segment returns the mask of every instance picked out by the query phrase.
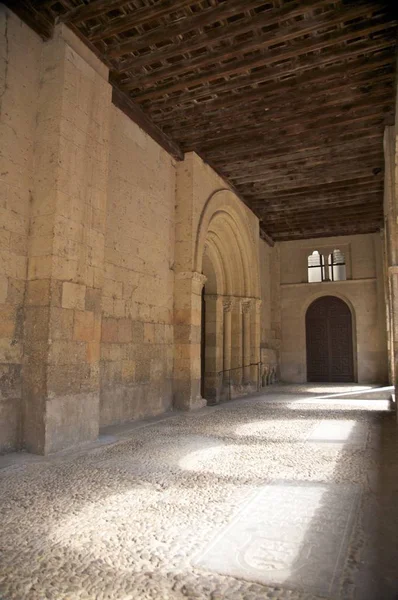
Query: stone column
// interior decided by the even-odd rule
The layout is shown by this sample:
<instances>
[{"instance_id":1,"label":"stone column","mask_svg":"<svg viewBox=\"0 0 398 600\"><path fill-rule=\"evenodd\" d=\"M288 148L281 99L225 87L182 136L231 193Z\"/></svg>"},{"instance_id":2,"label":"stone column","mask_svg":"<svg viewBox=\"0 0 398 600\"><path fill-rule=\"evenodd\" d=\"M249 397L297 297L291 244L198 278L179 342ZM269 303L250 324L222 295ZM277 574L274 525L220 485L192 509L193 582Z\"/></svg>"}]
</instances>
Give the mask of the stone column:
<instances>
[{"instance_id":1,"label":"stone column","mask_svg":"<svg viewBox=\"0 0 398 600\"><path fill-rule=\"evenodd\" d=\"M261 334L260 329L260 323L261 301L260 299L253 299L252 302L251 325L251 362L253 365L251 368L251 381L257 383L259 375L259 365L256 364L260 362L260 338Z\"/></svg>"},{"instance_id":2,"label":"stone column","mask_svg":"<svg viewBox=\"0 0 398 600\"><path fill-rule=\"evenodd\" d=\"M219 373L222 369L223 359L223 316L222 297L212 294L204 296L206 305L205 342L205 396L207 401L215 402L219 400L220 386L222 379Z\"/></svg>"},{"instance_id":3,"label":"stone column","mask_svg":"<svg viewBox=\"0 0 398 600\"><path fill-rule=\"evenodd\" d=\"M235 386L240 386L242 383L243 350L242 337L242 303L240 298L235 298L232 309L231 320L231 374L232 380Z\"/></svg>"},{"instance_id":4,"label":"stone column","mask_svg":"<svg viewBox=\"0 0 398 600\"><path fill-rule=\"evenodd\" d=\"M202 289L207 277L197 272L178 272L175 277L174 331L175 348L174 361L174 406L179 409L188 410L205 406L206 402L201 395L201 345Z\"/></svg>"},{"instance_id":5,"label":"stone column","mask_svg":"<svg viewBox=\"0 0 398 600\"><path fill-rule=\"evenodd\" d=\"M231 373L228 371L231 367L231 334L232 330L231 319L231 312L233 301L229 298L224 298L223 303L223 314L224 318L223 337L223 359L224 381L229 382Z\"/></svg>"},{"instance_id":6,"label":"stone column","mask_svg":"<svg viewBox=\"0 0 398 600\"><path fill-rule=\"evenodd\" d=\"M243 372L243 384L249 384L251 380L251 369L250 365L251 361L251 301L249 300L242 302L243 322L243 363L244 367Z\"/></svg>"},{"instance_id":7,"label":"stone column","mask_svg":"<svg viewBox=\"0 0 398 600\"><path fill-rule=\"evenodd\" d=\"M37 120L35 155L35 180L32 193L27 287L25 305L23 419L23 445L29 451L45 454L97 437L99 428L99 371L101 324L101 297L103 281L105 220L107 193L111 87L108 82L108 70L64 25L55 29L54 38L43 46L41 82Z\"/></svg>"}]
</instances>

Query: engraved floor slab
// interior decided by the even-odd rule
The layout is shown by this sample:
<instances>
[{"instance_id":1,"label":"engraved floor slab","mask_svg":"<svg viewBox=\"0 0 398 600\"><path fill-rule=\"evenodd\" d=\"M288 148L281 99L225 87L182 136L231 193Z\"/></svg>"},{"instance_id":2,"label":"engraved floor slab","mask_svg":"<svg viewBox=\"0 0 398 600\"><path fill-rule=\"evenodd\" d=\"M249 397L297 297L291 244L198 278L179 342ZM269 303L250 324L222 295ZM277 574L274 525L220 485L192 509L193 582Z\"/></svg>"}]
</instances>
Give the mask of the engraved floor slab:
<instances>
[{"instance_id":1,"label":"engraved floor slab","mask_svg":"<svg viewBox=\"0 0 398 600\"><path fill-rule=\"evenodd\" d=\"M207 548L194 562L195 566L219 573L268 585L279 585L336 599L338 595L342 574L359 499L359 488L353 485L276 482L262 488L251 497L226 528L219 533Z\"/></svg>"}]
</instances>

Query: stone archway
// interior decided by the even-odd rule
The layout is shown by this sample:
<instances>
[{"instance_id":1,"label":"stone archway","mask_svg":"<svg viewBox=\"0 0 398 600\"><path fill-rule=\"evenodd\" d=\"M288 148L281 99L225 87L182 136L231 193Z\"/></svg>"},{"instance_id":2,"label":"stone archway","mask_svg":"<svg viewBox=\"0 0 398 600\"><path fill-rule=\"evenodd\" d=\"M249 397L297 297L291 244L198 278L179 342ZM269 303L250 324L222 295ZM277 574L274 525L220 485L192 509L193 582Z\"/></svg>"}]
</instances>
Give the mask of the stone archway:
<instances>
[{"instance_id":1,"label":"stone archway","mask_svg":"<svg viewBox=\"0 0 398 600\"><path fill-rule=\"evenodd\" d=\"M205 405L207 399L212 403L219 401L223 380L235 395L249 388L251 383L257 381L260 350L260 290L258 256L258 222L232 191L223 189L212 194L204 204L199 214L192 205L187 207L185 198L177 208L178 225L176 245L175 306L174 404L178 408L189 409ZM206 313L206 322L202 330L202 312ZM202 307L202 291L204 285L204 292L205 312ZM202 350L201 338L205 338L206 347ZM190 238L194 223L195 235Z\"/></svg>"},{"instance_id":2,"label":"stone archway","mask_svg":"<svg viewBox=\"0 0 398 600\"><path fill-rule=\"evenodd\" d=\"M258 263L256 249L244 211L240 205L240 201L230 191L222 191L213 195L206 204L202 213L198 233L196 251L196 265L206 279L203 296L205 305L202 316L205 320L202 341L202 375L204 379L202 387L206 400L210 403L218 402L222 396L239 395L254 388L258 380L259 344L259 318Z\"/></svg>"}]
</instances>

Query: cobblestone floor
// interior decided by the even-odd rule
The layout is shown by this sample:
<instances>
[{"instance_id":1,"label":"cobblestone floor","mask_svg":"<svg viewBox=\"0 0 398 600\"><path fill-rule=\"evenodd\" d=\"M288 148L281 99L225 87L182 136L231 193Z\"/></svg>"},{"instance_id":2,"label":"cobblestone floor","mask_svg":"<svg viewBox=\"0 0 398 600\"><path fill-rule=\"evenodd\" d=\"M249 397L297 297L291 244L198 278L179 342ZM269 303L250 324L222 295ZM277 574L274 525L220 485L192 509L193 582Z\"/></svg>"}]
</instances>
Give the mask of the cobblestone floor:
<instances>
[{"instance_id":1,"label":"cobblestone floor","mask_svg":"<svg viewBox=\"0 0 398 600\"><path fill-rule=\"evenodd\" d=\"M286 599L295 600L317 600L321 598L367 600L395 600L398 596L398 464L396 419L385 400L347 393L341 398L334 388L289 387L283 386L259 395L189 414L177 414L149 424L109 430L97 445L47 458L25 455L0 457L0 600L84 599L97 600L185 599L234 600ZM242 538L250 531L251 541Z\"/></svg>"}]
</instances>

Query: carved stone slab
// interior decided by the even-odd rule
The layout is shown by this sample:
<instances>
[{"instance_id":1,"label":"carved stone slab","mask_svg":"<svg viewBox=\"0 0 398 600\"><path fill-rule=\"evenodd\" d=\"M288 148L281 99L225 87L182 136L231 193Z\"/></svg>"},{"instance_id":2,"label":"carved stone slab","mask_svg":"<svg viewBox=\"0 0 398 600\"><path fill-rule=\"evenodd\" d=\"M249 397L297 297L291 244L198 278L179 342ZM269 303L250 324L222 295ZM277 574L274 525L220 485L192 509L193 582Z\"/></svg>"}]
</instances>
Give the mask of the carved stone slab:
<instances>
[{"instance_id":1,"label":"carved stone slab","mask_svg":"<svg viewBox=\"0 0 398 600\"><path fill-rule=\"evenodd\" d=\"M201 555L195 558L194 565L221 574L245 579L267 585L276 585L321 595L328 598L337 599L345 561L359 500L358 486L338 484L318 484L290 482L276 482L258 490L239 511L228 526L219 533Z\"/></svg>"}]
</instances>

